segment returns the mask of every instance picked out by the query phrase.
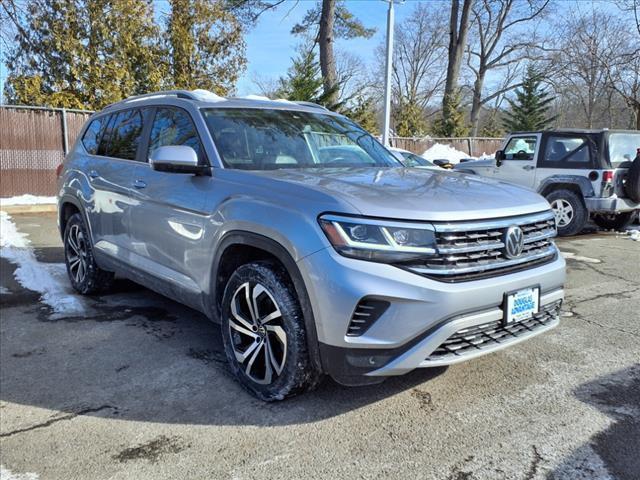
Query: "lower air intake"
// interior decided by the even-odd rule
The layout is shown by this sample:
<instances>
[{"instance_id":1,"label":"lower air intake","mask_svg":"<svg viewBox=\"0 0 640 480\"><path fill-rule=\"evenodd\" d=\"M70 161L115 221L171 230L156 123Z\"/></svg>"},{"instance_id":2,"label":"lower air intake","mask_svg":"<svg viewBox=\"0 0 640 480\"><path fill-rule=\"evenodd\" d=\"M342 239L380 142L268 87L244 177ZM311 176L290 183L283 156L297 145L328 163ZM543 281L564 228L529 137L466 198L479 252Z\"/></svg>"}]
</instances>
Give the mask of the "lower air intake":
<instances>
[{"instance_id":1,"label":"lower air intake","mask_svg":"<svg viewBox=\"0 0 640 480\"><path fill-rule=\"evenodd\" d=\"M366 298L361 299L355 309L347 330L347 336L359 336L365 333L382 314L386 311L390 304L387 301L364 297Z\"/></svg>"}]
</instances>

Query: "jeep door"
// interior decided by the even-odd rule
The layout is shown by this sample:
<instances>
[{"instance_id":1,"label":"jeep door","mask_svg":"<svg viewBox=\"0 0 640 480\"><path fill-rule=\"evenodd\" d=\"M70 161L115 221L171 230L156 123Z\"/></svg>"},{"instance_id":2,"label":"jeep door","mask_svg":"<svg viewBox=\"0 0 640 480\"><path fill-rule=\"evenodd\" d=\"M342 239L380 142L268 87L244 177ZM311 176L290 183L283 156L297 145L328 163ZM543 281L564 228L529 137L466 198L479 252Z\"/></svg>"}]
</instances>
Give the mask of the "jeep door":
<instances>
[{"instance_id":1,"label":"jeep door","mask_svg":"<svg viewBox=\"0 0 640 480\"><path fill-rule=\"evenodd\" d=\"M541 134L525 134L511 136L504 148L505 157L500 166L496 166L494 170L494 178L503 181L520 185L529 188L533 188L535 184L535 173Z\"/></svg>"},{"instance_id":2,"label":"jeep door","mask_svg":"<svg viewBox=\"0 0 640 480\"><path fill-rule=\"evenodd\" d=\"M136 170L134 180L135 194L138 204L132 212L132 249L135 253L134 264L140 273L150 278L155 289L166 295L173 297L193 306L200 299L203 266L210 254L203 247L203 238L207 213L204 208L212 180L211 176L155 171L147 161L152 151L158 147L172 145L187 145L195 150L202 165L209 165L196 128L188 112L180 107L162 106L153 109L150 125L145 134L145 162Z\"/></svg>"},{"instance_id":3,"label":"jeep door","mask_svg":"<svg viewBox=\"0 0 640 480\"><path fill-rule=\"evenodd\" d=\"M144 121L144 112L138 108L112 113L106 120L106 125L89 164L84 167L92 189L91 197L88 201L87 213L91 225L94 247L98 253L126 261L128 254L130 239L129 232L130 210L137 202L134 197L131 180L135 170L139 164L140 154L139 150Z\"/></svg>"},{"instance_id":4,"label":"jeep door","mask_svg":"<svg viewBox=\"0 0 640 480\"><path fill-rule=\"evenodd\" d=\"M549 177L561 177L574 176L581 177L581 181L589 181L589 174L595 169L600 168L597 161L597 151L598 147L595 140L590 134L551 132L546 134L541 147L542 154L538 157L536 176L536 185L537 191L544 187L544 183L550 181ZM598 191L601 178L591 180L593 191Z\"/></svg>"}]
</instances>

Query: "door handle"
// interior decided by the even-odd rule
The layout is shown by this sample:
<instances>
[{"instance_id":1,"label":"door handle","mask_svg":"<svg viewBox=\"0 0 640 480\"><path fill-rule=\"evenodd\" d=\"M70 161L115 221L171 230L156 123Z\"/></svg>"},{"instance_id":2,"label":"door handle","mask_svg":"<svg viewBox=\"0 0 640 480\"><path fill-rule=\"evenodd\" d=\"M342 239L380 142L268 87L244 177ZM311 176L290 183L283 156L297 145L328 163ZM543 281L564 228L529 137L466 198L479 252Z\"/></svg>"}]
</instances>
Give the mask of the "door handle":
<instances>
[{"instance_id":1,"label":"door handle","mask_svg":"<svg viewBox=\"0 0 640 480\"><path fill-rule=\"evenodd\" d=\"M147 186L146 182L145 182L141 180L135 180L133 184L134 187L140 189L144 188Z\"/></svg>"},{"instance_id":2,"label":"door handle","mask_svg":"<svg viewBox=\"0 0 640 480\"><path fill-rule=\"evenodd\" d=\"M526 165L522 167L525 170L531 170L535 169L535 166L530 165Z\"/></svg>"},{"instance_id":3,"label":"door handle","mask_svg":"<svg viewBox=\"0 0 640 480\"><path fill-rule=\"evenodd\" d=\"M95 170L91 170L88 175L92 179L98 178L99 177L99 173Z\"/></svg>"}]
</instances>

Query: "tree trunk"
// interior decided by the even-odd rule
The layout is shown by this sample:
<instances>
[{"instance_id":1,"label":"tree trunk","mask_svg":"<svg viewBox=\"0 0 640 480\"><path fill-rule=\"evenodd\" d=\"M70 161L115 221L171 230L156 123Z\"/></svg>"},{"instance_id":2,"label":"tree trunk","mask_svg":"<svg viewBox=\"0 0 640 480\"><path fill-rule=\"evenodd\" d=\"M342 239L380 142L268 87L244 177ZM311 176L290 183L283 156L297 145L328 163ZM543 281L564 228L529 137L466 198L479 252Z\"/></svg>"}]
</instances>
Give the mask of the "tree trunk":
<instances>
[{"instance_id":1,"label":"tree trunk","mask_svg":"<svg viewBox=\"0 0 640 480\"><path fill-rule=\"evenodd\" d=\"M482 66L481 66L474 84L474 88L472 106L470 115L471 131L471 136L476 138L477 134L480 112L482 104L481 102L483 85L486 73Z\"/></svg>"},{"instance_id":2,"label":"tree trunk","mask_svg":"<svg viewBox=\"0 0 640 480\"><path fill-rule=\"evenodd\" d=\"M449 30L448 63L444 94L443 99L443 106L445 118L447 114L447 107L449 98L453 97L457 91L458 87L458 80L465 47L467 42L467 38L469 23L469 17L472 4L472 0L464 0L460 17L460 22L458 22L460 4L460 0L452 0L451 4L450 23Z\"/></svg>"},{"instance_id":3,"label":"tree trunk","mask_svg":"<svg viewBox=\"0 0 640 480\"><path fill-rule=\"evenodd\" d=\"M336 66L334 54L334 27L336 8L336 0L323 0L320 21L319 36L318 36L320 59L320 64L323 81L323 87L328 103L332 105L336 105L338 98L338 92Z\"/></svg>"}]
</instances>

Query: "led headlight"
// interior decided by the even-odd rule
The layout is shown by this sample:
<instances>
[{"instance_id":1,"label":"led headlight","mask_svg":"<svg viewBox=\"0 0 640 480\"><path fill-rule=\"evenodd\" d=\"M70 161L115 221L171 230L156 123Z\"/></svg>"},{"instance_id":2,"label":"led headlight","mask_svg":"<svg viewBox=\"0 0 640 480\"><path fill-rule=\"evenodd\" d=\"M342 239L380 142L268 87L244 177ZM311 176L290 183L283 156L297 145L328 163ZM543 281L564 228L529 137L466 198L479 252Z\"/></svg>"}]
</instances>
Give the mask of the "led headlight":
<instances>
[{"instance_id":1,"label":"led headlight","mask_svg":"<svg viewBox=\"0 0 640 480\"><path fill-rule=\"evenodd\" d=\"M335 249L344 256L386 263L408 261L430 256L436 254L436 248L434 231L431 225L420 223L388 221L357 217L347 217L327 214L319 218L320 225Z\"/></svg>"}]
</instances>

